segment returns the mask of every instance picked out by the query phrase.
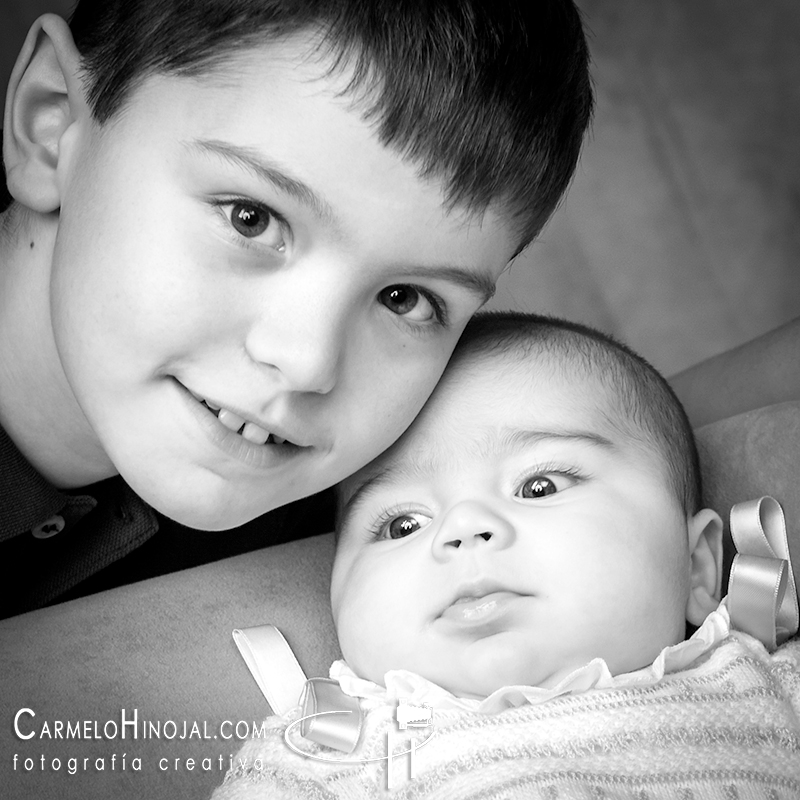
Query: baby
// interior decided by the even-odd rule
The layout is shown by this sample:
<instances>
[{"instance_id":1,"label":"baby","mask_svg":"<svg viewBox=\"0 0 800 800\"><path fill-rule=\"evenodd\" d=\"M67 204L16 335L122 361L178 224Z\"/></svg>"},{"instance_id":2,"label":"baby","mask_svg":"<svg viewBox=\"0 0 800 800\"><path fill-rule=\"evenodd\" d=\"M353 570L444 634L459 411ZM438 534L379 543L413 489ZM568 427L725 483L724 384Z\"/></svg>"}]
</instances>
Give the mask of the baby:
<instances>
[{"instance_id":1,"label":"baby","mask_svg":"<svg viewBox=\"0 0 800 800\"><path fill-rule=\"evenodd\" d=\"M555 325L498 323L490 319L475 325L449 370L447 378L409 433L391 450L345 484L332 589L333 612L344 658L357 674L380 683L388 669L411 669L460 696L485 697L501 686L518 684L550 687L594 657L604 658L613 674L644 667L665 647L683 640L686 619L697 626L718 605L721 521L716 512L700 508L698 466L689 425L664 381L636 357L598 337Z\"/></svg>"},{"instance_id":2,"label":"baby","mask_svg":"<svg viewBox=\"0 0 800 800\"><path fill-rule=\"evenodd\" d=\"M792 641L772 656L752 637L731 631L725 605L720 606L722 521L717 513L701 506L698 460L691 429L667 382L640 357L597 331L548 318L504 314L480 316L470 323L438 388L410 430L388 451L343 484L331 591L333 615L344 659L330 673L368 711L357 750L349 757L305 743L310 759L290 753L283 738L290 717L268 729L275 738L249 742L220 792L226 797L248 789L270 797L291 796L292 780L328 790L331 796L372 797L382 793L381 763L348 763L384 752L398 699L432 706L435 737L417 750L414 777L397 788L406 797L726 797L725 786L748 787L759 797L796 797L800 791L800 643ZM686 622L700 629L686 642Z\"/></svg>"}]
</instances>

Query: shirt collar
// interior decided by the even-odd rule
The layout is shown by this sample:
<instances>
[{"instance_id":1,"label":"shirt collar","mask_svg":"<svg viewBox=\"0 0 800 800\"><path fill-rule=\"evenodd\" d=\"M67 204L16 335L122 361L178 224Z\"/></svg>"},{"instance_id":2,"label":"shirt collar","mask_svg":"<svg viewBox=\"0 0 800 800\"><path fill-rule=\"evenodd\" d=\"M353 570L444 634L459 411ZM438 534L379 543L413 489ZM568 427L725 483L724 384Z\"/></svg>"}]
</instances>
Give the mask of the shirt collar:
<instances>
[{"instance_id":1,"label":"shirt collar","mask_svg":"<svg viewBox=\"0 0 800 800\"><path fill-rule=\"evenodd\" d=\"M71 507L84 513L96 504L94 499L84 495L72 495L61 492L41 476L25 458L4 430L0 426L0 541L4 541L31 529L49 517Z\"/></svg>"}]
</instances>

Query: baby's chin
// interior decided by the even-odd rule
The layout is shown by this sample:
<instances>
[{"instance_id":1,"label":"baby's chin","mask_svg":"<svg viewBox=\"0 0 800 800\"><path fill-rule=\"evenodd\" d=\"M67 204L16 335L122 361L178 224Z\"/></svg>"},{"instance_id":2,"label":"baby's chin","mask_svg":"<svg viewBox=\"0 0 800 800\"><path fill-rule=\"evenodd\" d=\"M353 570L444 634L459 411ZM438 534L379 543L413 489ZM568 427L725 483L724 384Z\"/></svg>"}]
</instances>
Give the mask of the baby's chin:
<instances>
[{"instance_id":1,"label":"baby's chin","mask_svg":"<svg viewBox=\"0 0 800 800\"><path fill-rule=\"evenodd\" d=\"M469 680L453 681L446 681L438 685L457 697L482 700L499 690L511 686L543 686L546 681L540 682L528 676L511 677L507 680L499 680L488 676L484 678L476 677Z\"/></svg>"},{"instance_id":2,"label":"baby's chin","mask_svg":"<svg viewBox=\"0 0 800 800\"><path fill-rule=\"evenodd\" d=\"M429 652L427 658L418 658L416 653L409 657L377 658L374 650L357 653L342 648L345 660L357 675L385 687L387 671L404 670L418 675L457 697L482 700L498 690L510 686L524 686L550 689L591 660L572 659L556 664L535 658L529 649L505 647L498 641L495 647L473 650L470 658L444 658L434 661Z\"/></svg>"},{"instance_id":3,"label":"baby's chin","mask_svg":"<svg viewBox=\"0 0 800 800\"><path fill-rule=\"evenodd\" d=\"M574 669L568 668L552 673L527 669L502 671L490 670L486 671L474 670L464 671L463 666L449 671L445 674L425 674L424 670L417 673L457 697L480 700L484 699L500 689L511 686L528 686L546 688L552 688Z\"/></svg>"},{"instance_id":4,"label":"baby's chin","mask_svg":"<svg viewBox=\"0 0 800 800\"><path fill-rule=\"evenodd\" d=\"M461 659L456 663L450 658L434 664L429 657L423 661L413 658L389 668L384 660L360 665L348 662L357 674L384 687L386 672L397 669L404 670L417 674L457 697L482 700L504 687L517 686L553 689L601 655L573 653L556 663L556 658L538 660L530 649L504 647L497 643L495 647L473 652L471 659ZM627 658L607 659L606 662L612 674L617 675L647 667L661 650L653 654L631 653Z\"/></svg>"},{"instance_id":5,"label":"baby's chin","mask_svg":"<svg viewBox=\"0 0 800 800\"><path fill-rule=\"evenodd\" d=\"M550 671L544 664L538 663L532 658L525 658L499 645L496 654L486 649L481 652L473 652L473 658L464 660L443 676L443 688L460 697L483 698L506 686L537 686L550 677Z\"/></svg>"},{"instance_id":6,"label":"baby's chin","mask_svg":"<svg viewBox=\"0 0 800 800\"><path fill-rule=\"evenodd\" d=\"M465 698L484 699L504 687L519 686L547 689L553 689L573 673L588 664L592 658L565 661L559 665L542 663L534 664L529 660L520 660L515 664L512 659L507 659L504 663L492 660L484 664L473 662L468 668L463 664L449 671L438 680L431 675L422 675L456 696Z\"/></svg>"},{"instance_id":7,"label":"baby's chin","mask_svg":"<svg viewBox=\"0 0 800 800\"><path fill-rule=\"evenodd\" d=\"M498 690L510 686L530 686L544 688L553 688L565 677L574 671L574 667L564 668L552 673L534 673L529 670L507 673L501 676L490 672L483 674L475 671L465 674L462 667L445 671L417 668L409 664L390 668L373 666L373 669L361 668L345 659L357 675L381 686L386 687L386 674L391 671L404 670L418 675L455 696L461 698L483 700Z\"/></svg>"}]
</instances>

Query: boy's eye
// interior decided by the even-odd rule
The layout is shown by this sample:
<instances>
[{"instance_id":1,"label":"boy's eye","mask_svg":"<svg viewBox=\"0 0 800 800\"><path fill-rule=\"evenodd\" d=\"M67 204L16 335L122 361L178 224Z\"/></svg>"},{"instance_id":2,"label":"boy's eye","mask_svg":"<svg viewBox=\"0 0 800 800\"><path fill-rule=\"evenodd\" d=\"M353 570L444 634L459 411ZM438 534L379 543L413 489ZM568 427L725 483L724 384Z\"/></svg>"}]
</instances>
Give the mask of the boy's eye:
<instances>
[{"instance_id":1,"label":"boy's eye","mask_svg":"<svg viewBox=\"0 0 800 800\"><path fill-rule=\"evenodd\" d=\"M430 300L416 288L408 285L394 285L383 289L378 296L381 303L394 313L418 322L426 322L437 316L436 310Z\"/></svg>"},{"instance_id":2,"label":"boy's eye","mask_svg":"<svg viewBox=\"0 0 800 800\"><path fill-rule=\"evenodd\" d=\"M556 493L558 490L553 480L546 476L538 475L528 479L523 483L518 492L519 496L526 499L536 499Z\"/></svg>"},{"instance_id":3,"label":"boy's eye","mask_svg":"<svg viewBox=\"0 0 800 800\"><path fill-rule=\"evenodd\" d=\"M231 204L230 219L232 227L242 236L250 239L260 237L267 232L264 244L281 252L285 249L282 226L278 217L266 208L243 202L236 202Z\"/></svg>"},{"instance_id":4,"label":"boy's eye","mask_svg":"<svg viewBox=\"0 0 800 800\"><path fill-rule=\"evenodd\" d=\"M394 539L402 538L411 534L423 527L426 523L430 521L430 518L420 513L408 513L394 518L385 526L385 534L387 538Z\"/></svg>"}]
</instances>

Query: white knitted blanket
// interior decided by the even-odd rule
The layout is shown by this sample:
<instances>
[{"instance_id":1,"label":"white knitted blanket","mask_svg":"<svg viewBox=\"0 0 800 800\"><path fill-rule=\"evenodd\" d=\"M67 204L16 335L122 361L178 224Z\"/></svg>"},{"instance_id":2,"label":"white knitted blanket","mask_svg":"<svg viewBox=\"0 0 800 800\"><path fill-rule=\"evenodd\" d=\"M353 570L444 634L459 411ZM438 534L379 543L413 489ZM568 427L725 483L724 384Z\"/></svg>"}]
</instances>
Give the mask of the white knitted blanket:
<instances>
[{"instance_id":1,"label":"white knitted blanket","mask_svg":"<svg viewBox=\"0 0 800 800\"><path fill-rule=\"evenodd\" d=\"M760 644L744 634L732 633L710 646L684 670L666 673L655 682L636 682L569 693L492 713L461 708L434 708L433 739L415 751L412 779L408 754L393 758L392 789L387 789L387 730L393 730L396 752L409 749L410 737L422 742L432 729L397 730L394 701L370 698L361 702L367 711L359 745L350 756L314 744L298 736L291 739L304 751L328 759L379 759L371 762L350 764L319 761L293 753L283 740L286 727L300 712L267 719L265 737L248 741L234 760L234 765L213 800L260 798L410 798L474 800L481 798L527 798L553 800L794 800L800 799L800 639L792 640L770 656Z\"/></svg>"}]
</instances>

